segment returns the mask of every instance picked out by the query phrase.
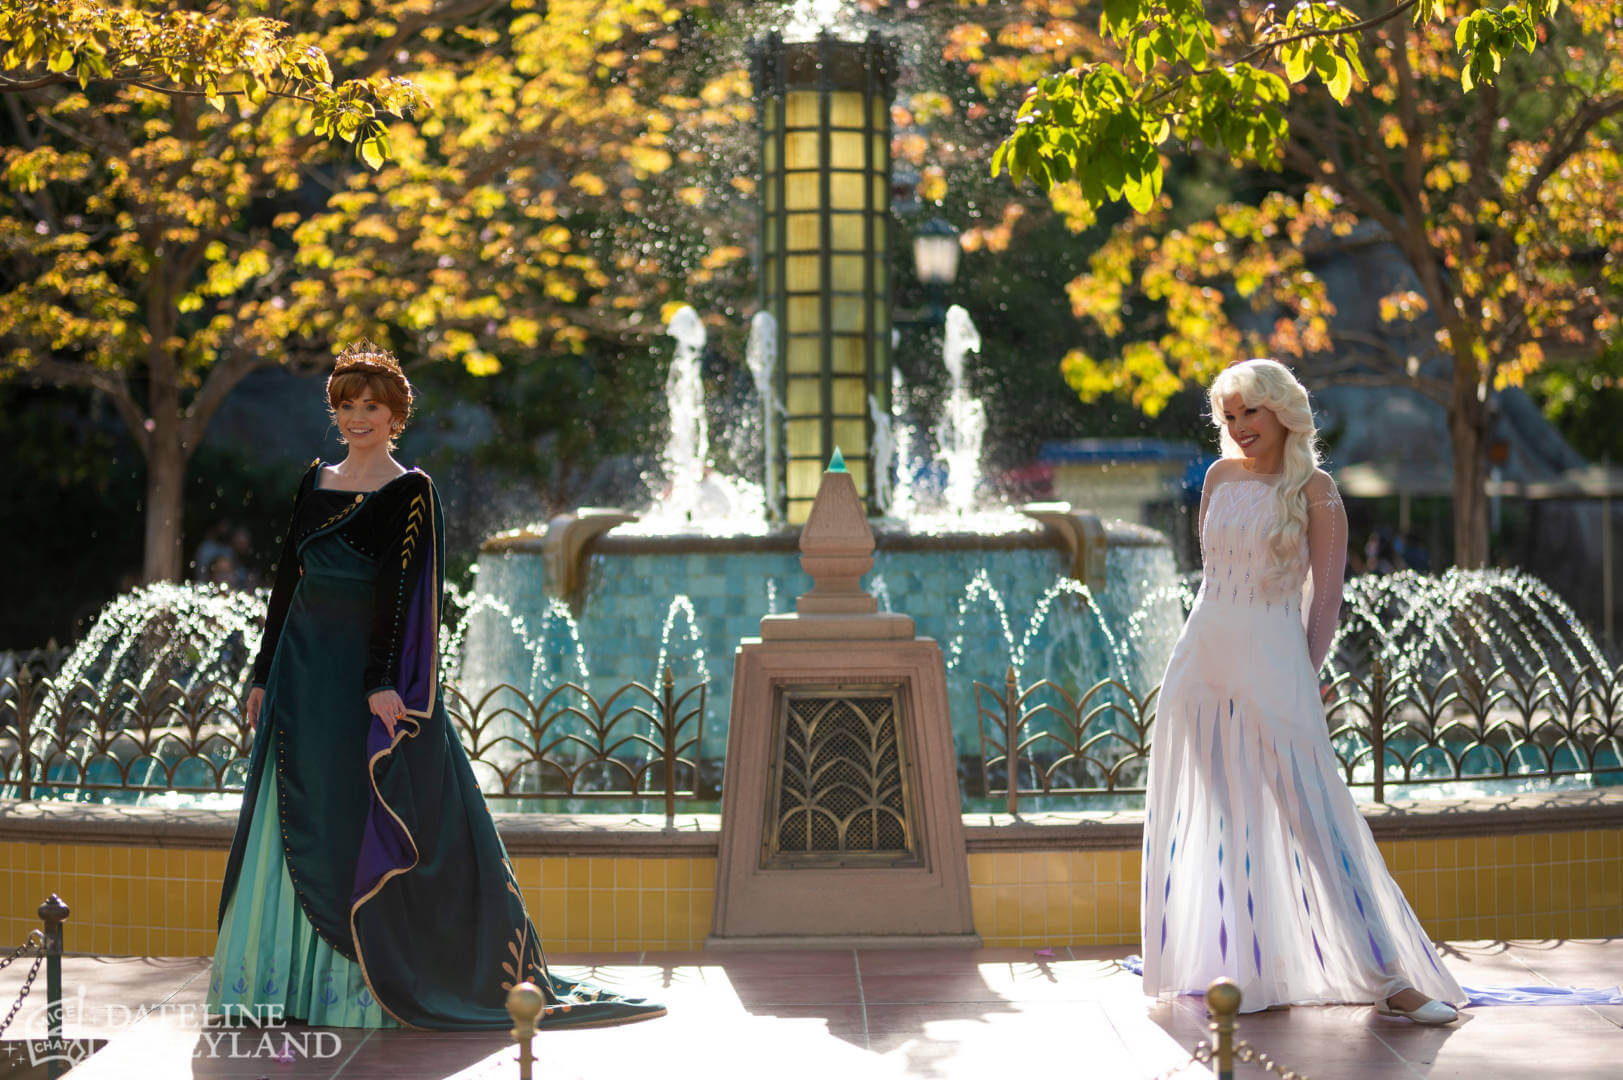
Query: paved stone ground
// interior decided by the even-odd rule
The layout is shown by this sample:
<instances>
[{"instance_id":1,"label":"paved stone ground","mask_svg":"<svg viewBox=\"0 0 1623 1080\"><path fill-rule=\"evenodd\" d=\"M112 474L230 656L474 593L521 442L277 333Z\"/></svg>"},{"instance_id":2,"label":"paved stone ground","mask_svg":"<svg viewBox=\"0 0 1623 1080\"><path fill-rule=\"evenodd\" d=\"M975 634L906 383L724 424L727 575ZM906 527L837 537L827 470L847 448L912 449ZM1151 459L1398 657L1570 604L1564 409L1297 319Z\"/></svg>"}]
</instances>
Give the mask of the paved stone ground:
<instances>
[{"instance_id":1,"label":"paved stone ground","mask_svg":"<svg viewBox=\"0 0 1623 1080\"><path fill-rule=\"evenodd\" d=\"M538 1079L577 1080L650 1076L666 1078L942 1078L1026 1075L1144 1080L1177 1067L1206 1034L1203 1003L1194 997L1159 1005L1142 998L1138 979L1113 963L1129 949L1055 949L1050 957L1028 950L626 954L553 957L559 972L663 998L671 1011L663 1018L624 1027L548 1033L536 1040ZM68 1080L336 1080L516 1078L516 1051L505 1036L286 1027L295 1051L287 1062L261 1051L257 1034L242 1034L235 1049L200 1022L209 964L205 958L66 958L66 997L84 1004L70 1007L69 1037L105 1037L106 1046L68 1074ZM1308 1008L1241 1017L1241 1038L1314 1080L1557 1078L1571 1080L1623 1077L1623 1007L1474 1008L1454 1027L1426 1029L1351 1006ZM1458 942L1444 946L1451 967L1465 985L1615 985L1623 975L1623 939L1546 942ZM21 985L20 963L0 973L0 1005L9 1008ZM43 998L42 979L5 1039L17 1040ZM0 1059L0 1078L32 1076ZM1209 1078L1208 1070L1194 1065L1180 1076ZM1239 1066L1239 1078L1264 1076L1254 1066Z\"/></svg>"}]
</instances>

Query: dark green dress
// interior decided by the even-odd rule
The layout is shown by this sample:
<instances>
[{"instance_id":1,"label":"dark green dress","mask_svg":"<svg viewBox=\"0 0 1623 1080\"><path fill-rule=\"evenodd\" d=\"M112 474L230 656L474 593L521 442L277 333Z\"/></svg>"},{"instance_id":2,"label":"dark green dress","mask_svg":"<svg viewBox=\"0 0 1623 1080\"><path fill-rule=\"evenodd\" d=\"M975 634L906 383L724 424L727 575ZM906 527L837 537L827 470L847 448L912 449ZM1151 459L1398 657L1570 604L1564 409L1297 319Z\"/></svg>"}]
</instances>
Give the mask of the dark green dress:
<instances>
[{"instance_id":1,"label":"dark green dress","mask_svg":"<svg viewBox=\"0 0 1623 1080\"><path fill-rule=\"evenodd\" d=\"M271 600L253 683L265 688L237 829L222 886L219 941L208 1002L215 1008L278 1005L285 1016L338 1026L407 1026L453 1030L508 1028L505 995L520 980L531 980L550 998L542 1026L613 1022L661 1015L664 1007L552 976L507 855L455 730L448 721L439 686L438 632L443 583L443 515L429 476L414 469L369 494L316 489L319 462L303 478ZM368 694L395 688L409 712L391 739L367 706Z\"/></svg>"}]
</instances>

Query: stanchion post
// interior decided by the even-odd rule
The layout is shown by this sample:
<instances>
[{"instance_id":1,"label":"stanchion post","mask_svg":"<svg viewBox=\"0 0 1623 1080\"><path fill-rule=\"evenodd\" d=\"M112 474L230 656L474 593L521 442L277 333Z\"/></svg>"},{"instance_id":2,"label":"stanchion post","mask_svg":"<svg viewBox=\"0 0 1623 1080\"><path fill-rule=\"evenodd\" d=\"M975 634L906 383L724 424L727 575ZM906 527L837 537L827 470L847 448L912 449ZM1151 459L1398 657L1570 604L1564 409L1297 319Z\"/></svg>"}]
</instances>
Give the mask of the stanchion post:
<instances>
[{"instance_id":1,"label":"stanchion post","mask_svg":"<svg viewBox=\"0 0 1623 1080\"><path fill-rule=\"evenodd\" d=\"M1233 1080L1235 1019L1242 1001L1242 995L1237 983L1226 977L1220 977L1210 984L1206 993L1206 1001L1211 1020L1209 1026L1213 1036L1217 1080Z\"/></svg>"},{"instance_id":2,"label":"stanchion post","mask_svg":"<svg viewBox=\"0 0 1623 1080\"><path fill-rule=\"evenodd\" d=\"M519 1080L532 1080L533 1054L532 1042L537 1019L546 1003L538 987L533 982L525 981L512 988L507 997L506 1008L515 1023L511 1033L519 1048Z\"/></svg>"},{"instance_id":3,"label":"stanchion post","mask_svg":"<svg viewBox=\"0 0 1623 1080\"><path fill-rule=\"evenodd\" d=\"M45 956L47 979L47 1034L53 1048L62 1044L62 978L63 924L71 913L68 906L57 894L53 893L39 906L38 914L43 923Z\"/></svg>"},{"instance_id":4,"label":"stanchion post","mask_svg":"<svg viewBox=\"0 0 1623 1080\"><path fill-rule=\"evenodd\" d=\"M62 1075L65 1044L63 1033L63 994L61 960L63 948L63 924L69 915L69 907L57 894L53 893L39 907L38 914L42 921L44 938L43 947L47 979L47 1046L50 1057L47 1072L50 1080L55 1080Z\"/></svg>"}]
</instances>

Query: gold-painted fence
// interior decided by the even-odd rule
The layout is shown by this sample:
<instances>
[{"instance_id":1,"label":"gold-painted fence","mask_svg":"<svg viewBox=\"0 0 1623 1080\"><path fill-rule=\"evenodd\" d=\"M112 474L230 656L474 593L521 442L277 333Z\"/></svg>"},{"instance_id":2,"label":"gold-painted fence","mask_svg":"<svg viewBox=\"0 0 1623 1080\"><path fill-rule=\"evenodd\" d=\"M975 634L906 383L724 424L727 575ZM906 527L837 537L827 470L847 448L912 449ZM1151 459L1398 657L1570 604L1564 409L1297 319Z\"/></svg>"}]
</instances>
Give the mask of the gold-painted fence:
<instances>
[{"instance_id":1,"label":"gold-painted fence","mask_svg":"<svg viewBox=\"0 0 1623 1080\"><path fill-rule=\"evenodd\" d=\"M242 715L236 684L199 680L186 685L172 680L141 687L125 681L103 691L84 681L62 687L24 667L0 682L0 782L8 796L24 799L76 793L116 792L210 794L241 791L253 735ZM629 682L600 700L578 683L561 684L534 699L505 683L473 698L448 685L445 690L447 711L487 796L517 799L648 799L662 801L668 818L680 802L702 797L700 749L707 687L703 681L678 690L668 668L657 689Z\"/></svg>"},{"instance_id":2,"label":"gold-painted fence","mask_svg":"<svg viewBox=\"0 0 1623 1080\"><path fill-rule=\"evenodd\" d=\"M1374 802L1385 802L1388 785L1500 779L1551 779L1564 776L1623 772L1623 671L1583 667L1564 677L1546 669L1525 675L1498 668L1486 675L1454 668L1434 681L1409 673L1391 674L1377 661L1367 675L1341 674L1325 687L1325 709L1332 743L1348 784L1371 788ZM1140 695L1116 680L1101 680L1077 694L1046 678L1022 687L1013 667L1007 669L1001 692L986 683L975 682L983 794L1005 797L1007 812L1017 814L1022 798L1143 793L1159 688Z\"/></svg>"}]
</instances>

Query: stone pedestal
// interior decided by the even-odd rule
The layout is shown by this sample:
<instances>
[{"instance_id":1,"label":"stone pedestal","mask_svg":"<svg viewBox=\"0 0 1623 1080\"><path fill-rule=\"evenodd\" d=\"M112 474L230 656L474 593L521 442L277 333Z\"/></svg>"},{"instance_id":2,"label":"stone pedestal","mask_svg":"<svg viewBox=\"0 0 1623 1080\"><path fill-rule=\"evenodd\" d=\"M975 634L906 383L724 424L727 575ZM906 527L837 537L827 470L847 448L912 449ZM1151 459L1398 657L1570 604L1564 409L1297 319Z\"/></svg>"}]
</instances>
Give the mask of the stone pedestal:
<instances>
[{"instance_id":1,"label":"stone pedestal","mask_svg":"<svg viewBox=\"0 0 1623 1080\"><path fill-rule=\"evenodd\" d=\"M802 562L815 586L797 601L795 614L763 618L760 639L744 639L736 653L712 931L707 946L979 945L973 926L959 797L942 653L934 640L914 637L911 617L879 611L859 582L872 565L873 538L850 476L836 467L826 472L801 537Z\"/></svg>"}]
</instances>

